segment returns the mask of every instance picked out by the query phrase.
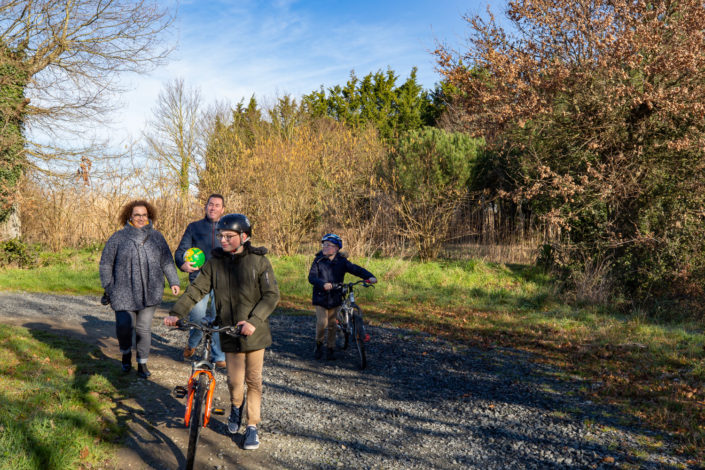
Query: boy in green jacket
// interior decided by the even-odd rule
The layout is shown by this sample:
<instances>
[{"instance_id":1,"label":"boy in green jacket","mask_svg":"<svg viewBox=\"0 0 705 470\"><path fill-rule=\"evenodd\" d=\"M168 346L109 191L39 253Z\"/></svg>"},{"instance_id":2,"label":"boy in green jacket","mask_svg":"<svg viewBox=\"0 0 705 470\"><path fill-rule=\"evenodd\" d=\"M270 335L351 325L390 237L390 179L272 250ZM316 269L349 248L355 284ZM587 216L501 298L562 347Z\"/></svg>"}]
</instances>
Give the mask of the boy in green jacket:
<instances>
[{"instance_id":1,"label":"boy in green jacket","mask_svg":"<svg viewBox=\"0 0 705 470\"><path fill-rule=\"evenodd\" d=\"M250 243L251 225L247 217L241 214L228 214L220 218L217 227L221 247L213 250L211 258L202 267L200 273L172 308L164 323L168 326L174 326L180 318L185 318L193 306L210 292L214 291L216 308L216 321L220 326L241 325L242 337L221 336L221 348L225 354L229 388L231 396L231 412L228 422L228 431L234 435L239 430L243 409L247 406L247 425L243 446L247 450L259 448L257 425L260 421L260 412L262 393L262 374L264 351L272 342L268 318L278 303L280 295L271 264L265 256L267 250L262 247L252 247ZM243 400L245 384L247 384L247 401Z\"/></svg>"}]
</instances>

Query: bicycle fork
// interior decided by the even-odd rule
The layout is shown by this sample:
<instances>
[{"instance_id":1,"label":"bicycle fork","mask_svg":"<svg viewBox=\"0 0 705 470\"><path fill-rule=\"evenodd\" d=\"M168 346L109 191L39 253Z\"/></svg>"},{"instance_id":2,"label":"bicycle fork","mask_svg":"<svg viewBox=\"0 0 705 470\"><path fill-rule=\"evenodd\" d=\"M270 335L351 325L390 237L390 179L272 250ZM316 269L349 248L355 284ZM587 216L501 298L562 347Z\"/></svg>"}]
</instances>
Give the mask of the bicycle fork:
<instances>
[{"instance_id":1,"label":"bicycle fork","mask_svg":"<svg viewBox=\"0 0 705 470\"><path fill-rule=\"evenodd\" d=\"M211 409L215 387L215 380L211 371L198 369L194 371L189 380L187 389L178 385L174 390L177 397L182 398L188 394L184 423L187 428L190 423L191 411L193 407L194 398L196 390L196 386L200 374L205 374L209 380L208 385L208 389L206 395L205 409L203 427L206 427L209 421L211 413ZM212 411L217 414L224 414L224 410L216 409Z\"/></svg>"}]
</instances>

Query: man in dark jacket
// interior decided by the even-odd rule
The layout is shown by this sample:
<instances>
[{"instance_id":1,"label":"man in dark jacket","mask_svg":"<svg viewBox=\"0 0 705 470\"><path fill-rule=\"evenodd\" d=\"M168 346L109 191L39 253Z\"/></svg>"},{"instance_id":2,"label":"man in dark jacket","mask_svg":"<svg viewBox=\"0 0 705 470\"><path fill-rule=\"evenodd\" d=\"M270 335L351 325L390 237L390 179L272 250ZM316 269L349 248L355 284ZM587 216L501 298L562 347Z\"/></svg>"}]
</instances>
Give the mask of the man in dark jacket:
<instances>
[{"instance_id":1,"label":"man in dark jacket","mask_svg":"<svg viewBox=\"0 0 705 470\"><path fill-rule=\"evenodd\" d=\"M210 259L212 251L220 246L216 231L216 225L224 212L224 197L219 194L211 194L207 200L205 208L205 217L188 225L176 250L174 256L177 266L184 272L189 273L189 280L192 284L201 270L190 262L184 260L184 255L187 250L193 247L197 247L203 251L206 261ZM195 323L201 323L206 317L209 305L212 315L207 319L212 321L215 315L214 294L211 292L195 305L189 315L189 320ZM183 355L186 359L192 357L204 334L199 330L193 328L190 332L187 345L184 350ZM221 349L219 336L217 333L212 335L211 347L212 357L217 367L225 367L225 356Z\"/></svg>"},{"instance_id":2,"label":"man in dark jacket","mask_svg":"<svg viewBox=\"0 0 705 470\"><path fill-rule=\"evenodd\" d=\"M271 345L272 341L268 318L278 303L280 295L271 264L265 256L267 250L262 247L252 247L250 243L251 227L249 220L243 214L228 214L221 218L217 226L222 248L215 249L211 258L201 269L201 273L172 308L169 315L164 321L167 326L174 326L179 318L184 318L192 307L210 292L214 291L217 320L221 326L241 325L242 338L223 335L221 344L226 357L228 380L231 397L231 413L228 423L229 432L235 434L240 427L243 409L247 408L247 425L243 446L247 450L259 448L257 425L260 421L260 412L262 392L262 369L265 348ZM245 384L247 384L247 400L244 399Z\"/></svg>"},{"instance_id":3,"label":"man in dark jacket","mask_svg":"<svg viewBox=\"0 0 705 470\"><path fill-rule=\"evenodd\" d=\"M309 272L308 280L313 286L312 302L315 307L317 321L316 326L316 339L315 358L319 360L322 356L322 349L325 331L328 330L327 343L327 360L335 359L333 350L335 343L336 326L335 317L338 309L342 303L342 294L340 289L333 289L333 284L344 282L345 273L350 273L363 279L370 283L376 283L377 281L373 274L361 267L350 262L344 254L339 251L342 247L342 239L337 235L329 233L322 238L322 250L316 255Z\"/></svg>"}]
</instances>

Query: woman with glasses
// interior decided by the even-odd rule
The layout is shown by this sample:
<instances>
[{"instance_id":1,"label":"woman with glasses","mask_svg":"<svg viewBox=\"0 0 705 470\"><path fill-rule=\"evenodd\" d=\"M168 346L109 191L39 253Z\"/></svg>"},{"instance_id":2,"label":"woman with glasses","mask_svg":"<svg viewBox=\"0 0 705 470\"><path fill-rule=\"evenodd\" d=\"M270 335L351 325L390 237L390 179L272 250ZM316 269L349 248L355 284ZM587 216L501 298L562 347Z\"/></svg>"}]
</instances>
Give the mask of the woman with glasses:
<instances>
[{"instance_id":1,"label":"woman with glasses","mask_svg":"<svg viewBox=\"0 0 705 470\"><path fill-rule=\"evenodd\" d=\"M162 301L165 275L174 295L178 295L180 291L179 280L170 249L163 235L152 226L157 216L154 207L146 201L136 200L124 205L117 219L123 228L114 233L107 241L102 253L99 267L101 283L105 291L105 298L115 312L116 322L116 333L122 355L122 371L128 373L132 367L133 331L135 338L136 359L138 366L137 376L147 379L151 374L146 366L151 346L151 332L152 320L157 307Z\"/></svg>"},{"instance_id":2,"label":"woman with glasses","mask_svg":"<svg viewBox=\"0 0 705 470\"><path fill-rule=\"evenodd\" d=\"M335 360L334 352L336 328L335 321L336 312L342 303L342 293L340 289L333 289L334 284L343 282L345 274L349 273L366 280L371 284L378 282L373 274L361 267L349 261L344 253L340 252L343 244L341 238L337 235L328 232L321 240L322 248L316 255L309 272L308 280L313 286L312 302L315 307L316 319L316 334L315 359L322 359L324 335L327 328L327 360Z\"/></svg>"}]
</instances>

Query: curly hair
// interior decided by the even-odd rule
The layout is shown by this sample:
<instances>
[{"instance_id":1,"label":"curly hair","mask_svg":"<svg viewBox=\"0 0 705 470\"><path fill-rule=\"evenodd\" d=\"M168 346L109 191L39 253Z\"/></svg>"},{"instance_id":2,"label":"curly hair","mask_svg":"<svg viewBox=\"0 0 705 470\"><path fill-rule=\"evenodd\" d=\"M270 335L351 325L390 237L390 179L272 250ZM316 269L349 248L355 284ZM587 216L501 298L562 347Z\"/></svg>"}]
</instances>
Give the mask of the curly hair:
<instances>
[{"instance_id":1,"label":"curly hair","mask_svg":"<svg viewBox=\"0 0 705 470\"><path fill-rule=\"evenodd\" d=\"M142 200L133 200L125 205L121 210L118 217L118 221L121 225L125 225L131 217L133 209L136 207L141 206L146 208L148 213L148 217L151 222L154 223L157 217L157 212L153 205L146 201Z\"/></svg>"}]
</instances>

